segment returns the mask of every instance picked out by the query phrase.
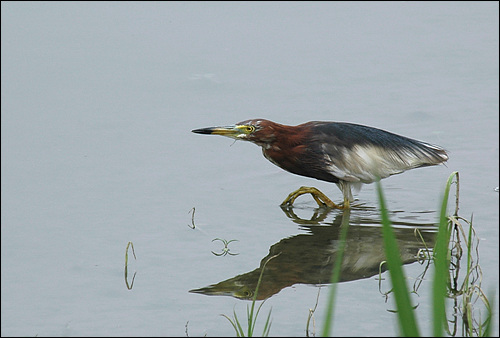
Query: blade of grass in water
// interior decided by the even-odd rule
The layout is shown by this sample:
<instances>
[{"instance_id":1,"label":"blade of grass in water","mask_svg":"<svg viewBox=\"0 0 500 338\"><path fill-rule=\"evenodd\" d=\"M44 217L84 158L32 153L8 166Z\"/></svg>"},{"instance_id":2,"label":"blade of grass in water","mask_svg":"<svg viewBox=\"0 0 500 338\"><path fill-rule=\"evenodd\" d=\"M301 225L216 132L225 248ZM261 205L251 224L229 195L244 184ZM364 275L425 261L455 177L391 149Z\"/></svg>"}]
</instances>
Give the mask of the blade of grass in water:
<instances>
[{"instance_id":1,"label":"blade of grass in water","mask_svg":"<svg viewBox=\"0 0 500 338\"><path fill-rule=\"evenodd\" d=\"M381 186L380 181L377 181L377 190L379 198L382 223L382 229L388 267L392 285L393 287L397 309L399 325L402 336L413 337L419 336L419 331L416 323L413 309L411 303L402 266L402 262L400 257L400 253L388 215Z\"/></svg>"},{"instance_id":2,"label":"blade of grass in water","mask_svg":"<svg viewBox=\"0 0 500 338\"><path fill-rule=\"evenodd\" d=\"M254 294L252 301L251 307L247 306L247 323L248 327L247 334L248 337L252 337L254 333L255 328L258 315L262 306L264 302L260 304L255 312L255 304L265 267L269 261L275 258L281 254L281 252L267 259L263 265L261 271ZM244 331L241 325L236 313L233 308L233 319L223 314L220 315L224 317L231 323L238 337L244 337ZM268 336L269 334L272 320L270 319L272 308L268 314L265 324L263 332L263 336Z\"/></svg>"},{"instance_id":3,"label":"blade of grass in water","mask_svg":"<svg viewBox=\"0 0 500 338\"><path fill-rule=\"evenodd\" d=\"M330 333L333 321L333 312L335 300L336 285L339 280L343 257L345 242L347 235L348 227L349 229L350 209L345 209L343 215L341 226L340 240L334 267L332 271L332 275L330 281L330 293L328 298L327 311L322 334L323 337L329 337L332 335Z\"/></svg>"},{"instance_id":4,"label":"blade of grass in water","mask_svg":"<svg viewBox=\"0 0 500 338\"><path fill-rule=\"evenodd\" d=\"M447 289L447 284L449 264L448 251L450 236L450 230L448 226L447 209L449 193L450 187L453 181L454 177L458 177L458 172L453 172L449 177L446 185L441 207L439 225L439 229L436 241L434 253L434 259L435 271L433 281L433 335L437 337L442 336L445 322L446 322L446 312L445 305Z\"/></svg>"}]
</instances>

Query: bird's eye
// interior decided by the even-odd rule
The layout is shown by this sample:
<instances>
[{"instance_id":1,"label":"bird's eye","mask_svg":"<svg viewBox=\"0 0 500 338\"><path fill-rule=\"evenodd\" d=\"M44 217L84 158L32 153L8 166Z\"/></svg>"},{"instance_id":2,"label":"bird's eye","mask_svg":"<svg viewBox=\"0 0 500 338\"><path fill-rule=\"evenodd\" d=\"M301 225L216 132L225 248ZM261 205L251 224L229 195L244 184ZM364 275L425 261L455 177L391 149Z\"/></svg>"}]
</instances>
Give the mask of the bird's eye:
<instances>
[{"instance_id":1,"label":"bird's eye","mask_svg":"<svg viewBox=\"0 0 500 338\"><path fill-rule=\"evenodd\" d=\"M246 126L245 131L246 129L246 132L250 133L254 131L255 131L255 127L253 126Z\"/></svg>"}]
</instances>

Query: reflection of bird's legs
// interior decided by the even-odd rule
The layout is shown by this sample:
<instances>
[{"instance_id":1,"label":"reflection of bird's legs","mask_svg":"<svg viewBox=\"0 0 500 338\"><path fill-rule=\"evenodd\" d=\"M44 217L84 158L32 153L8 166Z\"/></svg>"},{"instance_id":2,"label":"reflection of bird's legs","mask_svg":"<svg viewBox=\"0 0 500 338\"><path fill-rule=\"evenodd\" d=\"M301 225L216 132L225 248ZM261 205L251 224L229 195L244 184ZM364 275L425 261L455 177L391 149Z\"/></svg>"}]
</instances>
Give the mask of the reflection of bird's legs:
<instances>
[{"instance_id":1,"label":"reflection of bird's legs","mask_svg":"<svg viewBox=\"0 0 500 338\"><path fill-rule=\"evenodd\" d=\"M310 193L311 195L318 204L321 207L325 206L330 208L341 209L349 209L349 200L344 198L344 204L341 206L336 204L332 201L323 193L315 187L308 187L302 186L297 190L289 194L287 198L286 198L281 205L284 206L285 205L292 206L296 198L304 194Z\"/></svg>"}]
</instances>

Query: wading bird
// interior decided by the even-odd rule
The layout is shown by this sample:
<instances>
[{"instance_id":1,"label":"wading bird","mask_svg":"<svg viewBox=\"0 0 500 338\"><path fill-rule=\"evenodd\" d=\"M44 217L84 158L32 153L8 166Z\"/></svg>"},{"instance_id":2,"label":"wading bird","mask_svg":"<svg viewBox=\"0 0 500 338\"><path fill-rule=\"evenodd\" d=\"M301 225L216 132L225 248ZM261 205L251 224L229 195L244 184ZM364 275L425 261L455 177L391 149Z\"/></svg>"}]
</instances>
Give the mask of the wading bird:
<instances>
[{"instance_id":1,"label":"wading bird","mask_svg":"<svg viewBox=\"0 0 500 338\"><path fill-rule=\"evenodd\" d=\"M379 129L362 125L340 122L326 122L314 121L294 126L287 126L263 119L251 119L230 126L205 128L192 130L193 133L220 135L240 140L250 141L262 147L263 155L274 164L291 173L329 182L336 183L343 194L343 205L337 205L319 190L311 187L302 187L290 194L281 205L291 206L297 197L303 194L310 193L319 205L334 208L348 208L353 200L351 186L359 187L363 183L371 183L377 180L415 168L440 164L449 160L446 151L441 147L395 134Z\"/></svg>"}]
</instances>

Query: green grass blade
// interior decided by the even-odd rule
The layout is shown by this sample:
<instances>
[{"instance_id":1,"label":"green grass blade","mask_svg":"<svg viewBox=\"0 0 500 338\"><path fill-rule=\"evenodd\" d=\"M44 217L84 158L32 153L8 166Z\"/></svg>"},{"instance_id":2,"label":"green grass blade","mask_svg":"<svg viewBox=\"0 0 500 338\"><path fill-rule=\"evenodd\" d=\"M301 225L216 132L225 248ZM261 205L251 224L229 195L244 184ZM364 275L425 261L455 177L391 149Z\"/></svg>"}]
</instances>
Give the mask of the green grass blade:
<instances>
[{"instance_id":1,"label":"green grass blade","mask_svg":"<svg viewBox=\"0 0 500 338\"><path fill-rule=\"evenodd\" d=\"M267 337L269 334L271 326L272 320L271 322L270 316L271 318L272 309L273 308L271 308L268 314L263 331L262 337Z\"/></svg>"},{"instance_id":2,"label":"green grass blade","mask_svg":"<svg viewBox=\"0 0 500 338\"><path fill-rule=\"evenodd\" d=\"M225 314L221 314L221 316L225 317L231 324L235 330L236 334L238 337L242 337L243 335L243 333L241 327L238 322L236 318L235 321L234 321L226 315ZM237 324L239 325L236 325Z\"/></svg>"},{"instance_id":3,"label":"green grass blade","mask_svg":"<svg viewBox=\"0 0 500 338\"><path fill-rule=\"evenodd\" d=\"M350 212L349 210L344 210L341 227L340 240L334 267L332 271L332 275L330 281L330 291L328 299L326 315L322 333L322 337L329 337L331 336L330 332L332 327L333 319L333 314L335 299L336 285L339 281L346 239L349 226Z\"/></svg>"},{"instance_id":4,"label":"green grass blade","mask_svg":"<svg viewBox=\"0 0 500 338\"><path fill-rule=\"evenodd\" d=\"M237 335L240 337L244 337L244 332L242 327L239 321L235 310L233 310L234 319L238 329L237 331Z\"/></svg>"},{"instance_id":5,"label":"green grass blade","mask_svg":"<svg viewBox=\"0 0 500 338\"><path fill-rule=\"evenodd\" d=\"M281 254L281 252L267 259L263 265L261 271L256 288L252 301L251 306L247 305L247 336L252 338L259 313L264 303L263 301L258 307L256 312L255 309L255 303L257 299L258 291L262 280L263 274L265 267L269 261L275 258ZM242 327L238 318L235 310L233 309L233 319L229 318L227 315L221 314L223 316L229 321L235 330L238 337L244 337L245 333ZM271 324L270 315L271 317L271 311L270 309L267 319L265 323L264 331L263 331L266 336L268 335L270 330Z\"/></svg>"},{"instance_id":6,"label":"green grass blade","mask_svg":"<svg viewBox=\"0 0 500 338\"><path fill-rule=\"evenodd\" d=\"M463 302L464 312L467 316L467 323L473 323L472 314L473 309L470 303L470 296L469 298L470 292L469 277L471 273L472 253L472 232L473 227L472 222L473 220L471 215L471 219L469 225L469 229L467 241L467 259L466 274L464 282L464 291ZM473 335L473 325L468 325L468 335L472 337Z\"/></svg>"},{"instance_id":7,"label":"green grass blade","mask_svg":"<svg viewBox=\"0 0 500 338\"><path fill-rule=\"evenodd\" d=\"M410 294L407 287L400 256L400 253L391 224L389 219L381 186L380 181L376 181L379 199L382 222L382 229L387 261L388 266L396 302L400 331L403 336L415 337L419 336L419 331L417 326L413 309L410 299Z\"/></svg>"},{"instance_id":8,"label":"green grass blade","mask_svg":"<svg viewBox=\"0 0 500 338\"><path fill-rule=\"evenodd\" d=\"M439 223L439 228L436 241L434 253L434 262L435 270L433 284L433 335L440 338L443 334L444 326L446 322L446 310L445 305L447 293L447 285L449 273L449 262L448 254L449 250L450 230L448 224L447 209L450 187L453 181L454 177L458 177L458 172L453 172L449 177L446 185L441 207Z\"/></svg>"},{"instance_id":9,"label":"green grass blade","mask_svg":"<svg viewBox=\"0 0 500 338\"><path fill-rule=\"evenodd\" d=\"M488 303L487 306L487 311L488 311L484 332L482 332L482 336L485 337L489 337L491 336L492 326L492 319L494 315L493 309L495 308L493 303L494 301L495 300L494 296L494 292L489 292L489 297L492 301L491 300L492 303Z\"/></svg>"},{"instance_id":10,"label":"green grass blade","mask_svg":"<svg viewBox=\"0 0 500 338\"><path fill-rule=\"evenodd\" d=\"M253 328L255 324L256 320L256 315L255 317L255 321L253 318L254 307L255 301L252 302L251 310L249 310L248 304L247 307L247 312L248 330L247 335L248 337L252 337L253 335Z\"/></svg>"},{"instance_id":11,"label":"green grass blade","mask_svg":"<svg viewBox=\"0 0 500 338\"><path fill-rule=\"evenodd\" d=\"M259 314L261 309L265 302L264 300L258 307L257 309L253 323L254 328L256 324L256 320Z\"/></svg>"}]
</instances>

